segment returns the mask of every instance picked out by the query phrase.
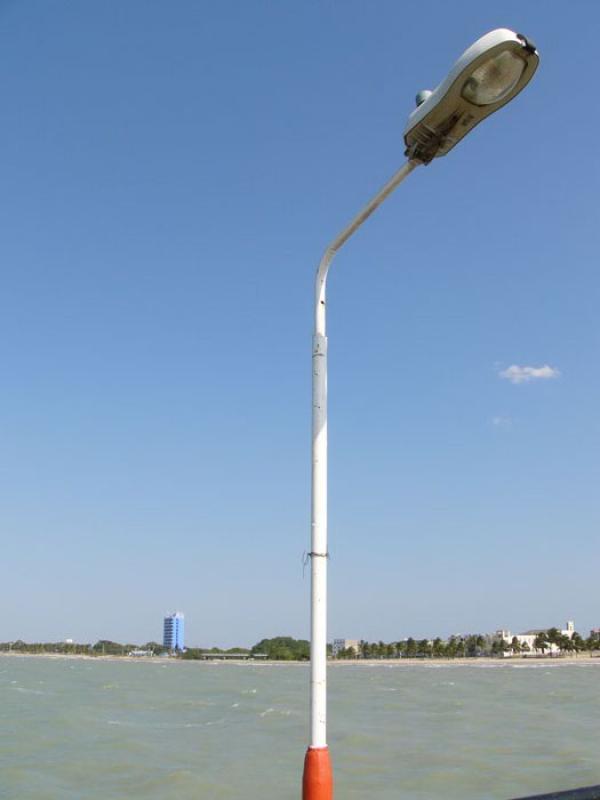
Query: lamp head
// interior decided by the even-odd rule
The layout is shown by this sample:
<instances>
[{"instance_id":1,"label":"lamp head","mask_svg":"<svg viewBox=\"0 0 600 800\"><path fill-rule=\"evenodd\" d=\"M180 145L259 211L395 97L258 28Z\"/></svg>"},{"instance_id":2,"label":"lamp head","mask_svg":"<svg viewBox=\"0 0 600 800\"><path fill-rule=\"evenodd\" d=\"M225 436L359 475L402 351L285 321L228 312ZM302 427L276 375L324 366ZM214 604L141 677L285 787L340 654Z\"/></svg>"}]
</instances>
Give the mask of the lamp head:
<instances>
[{"instance_id":1,"label":"lamp head","mask_svg":"<svg viewBox=\"0 0 600 800\"><path fill-rule=\"evenodd\" d=\"M485 35L464 52L451 70L447 78L432 92L422 91L417 96L417 107L410 116L404 134L407 157L428 164L433 158L445 155L468 133L481 121L515 97L530 81L538 66L539 56L535 45L524 36L507 29L497 29Z\"/></svg>"}]
</instances>

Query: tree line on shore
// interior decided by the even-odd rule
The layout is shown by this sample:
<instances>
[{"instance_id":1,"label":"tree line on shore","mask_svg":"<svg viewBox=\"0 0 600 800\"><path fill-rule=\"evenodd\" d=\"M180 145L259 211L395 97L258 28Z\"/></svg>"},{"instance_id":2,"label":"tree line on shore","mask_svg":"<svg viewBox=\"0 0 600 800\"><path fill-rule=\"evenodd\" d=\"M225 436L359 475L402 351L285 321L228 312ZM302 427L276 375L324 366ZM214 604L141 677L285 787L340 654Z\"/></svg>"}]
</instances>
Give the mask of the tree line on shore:
<instances>
[{"instance_id":1,"label":"tree line on shore","mask_svg":"<svg viewBox=\"0 0 600 800\"><path fill-rule=\"evenodd\" d=\"M123 644L109 640L100 640L94 644L69 642L49 642L27 643L21 640L0 643L0 652L10 652L32 654L46 654L104 656L127 656L133 653L161 655L170 651L158 642L151 642L141 645L130 643ZM206 658L207 654L251 656L259 654L273 660L291 661L296 660L308 660L310 651L309 641L297 640L291 637L276 637L271 639L263 639L251 648L235 647L228 649L214 647L205 649L201 648L188 648L183 652L173 654L187 660Z\"/></svg>"},{"instance_id":2,"label":"tree line on shore","mask_svg":"<svg viewBox=\"0 0 600 800\"><path fill-rule=\"evenodd\" d=\"M344 659L362 658L367 659L426 658L439 658L500 657L507 653L526 656L532 649L526 642L521 643L517 636L513 636L510 643L496 635L475 634L464 636L452 636L445 640L440 638L419 640L412 638L390 643L359 641L358 652L352 647L338 651L335 658ZM576 632L570 637L563 634L555 627L537 633L533 644L533 652L540 652L545 655L549 652L561 654L575 654L600 650L600 635L592 634L588 639L584 639Z\"/></svg>"},{"instance_id":3,"label":"tree line on shore","mask_svg":"<svg viewBox=\"0 0 600 800\"><path fill-rule=\"evenodd\" d=\"M206 658L207 654L212 653L216 655L222 654L231 655L239 654L243 656L266 656L268 660L297 661L309 660L310 654L310 643L305 640L297 640L292 637L275 637L270 639L263 639L250 649L240 648L232 648L228 650L222 650L218 648L212 648L208 650L190 648L181 656L185 659L195 659Z\"/></svg>"},{"instance_id":4,"label":"tree line on shore","mask_svg":"<svg viewBox=\"0 0 600 800\"><path fill-rule=\"evenodd\" d=\"M0 652L11 652L33 654L58 654L65 655L110 656L126 656L135 651L144 651L159 655L169 650L157 642L151 642L141 645L128 643L123 644L109 640L99 640L94 644L70 642L40 642L28 643L21 640L7 642L0 642Z\"/></svg>"},{"instance_id":5,"label":"tree line on shore","mask_svg":"<svg viewBox=\"0 0 600 800\"><path fill-rule=\"evenodd\" d=\"M508 653L517 656L527 656L532 650L526 642L522 644L515 635L510 643L498 636L476 634L464 636L452 636L445 640L441 638L417 640L411 637L392 643L360 641L357 652L354 648L339 651L334 658L340 659L461 658L498 657ZM132 653L141 652L154 655L169 654L168 649L154 641L141 645L120 643L109 640L100 640L94 644L65 642L28 643L18 640L0 643L0 652L100 656L126 656ZM250 657L260 655L270 660L291 661L307 661L310 657L310 645L308 641L283 636L262 640L251 648L235 647L229 649L213 648L188 648L182 653L173 654L185 660L197 660L211 654ZM555 628L550 629L538 632L533 643L533 653L567 655L600 650L600 634L592 634L585 640L576 631L570 638ZM332 648L328 645L328 654L332 656Z\"/></svg>"}]
</instances>

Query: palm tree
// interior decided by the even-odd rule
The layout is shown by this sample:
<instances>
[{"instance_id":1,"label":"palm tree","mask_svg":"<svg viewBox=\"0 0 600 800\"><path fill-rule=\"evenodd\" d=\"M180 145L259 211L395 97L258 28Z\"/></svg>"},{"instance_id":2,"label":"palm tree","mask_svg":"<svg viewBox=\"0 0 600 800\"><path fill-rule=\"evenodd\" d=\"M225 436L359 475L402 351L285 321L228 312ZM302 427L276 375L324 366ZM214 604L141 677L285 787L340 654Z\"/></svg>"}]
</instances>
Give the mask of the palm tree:
<instances>
[{"instance_id":1,"label":"palm tree","mask_svg":"<svg viewBox=\"0 0 600 800\"><path fill-rule=\"evenodd\" d=\"M478 654L477 636L470 636L466 638L465 647L465 651L467 656L472 657L476 657Z\"/></svg>"},{"instance_id":2,"label":"palm tree","mask_svg":"<svg viewBox=\"0 0 600 800\"><path fill-rule=\"evenodd\" d=\"M548 645L547 636L546 631L541 631L535 636L534 646L536 650L541 650L544 656Z\"/></svg>"},{"instance_id":3,"label":"palm tree","mask_svg":"<svg viewBox=\"0 0 600 800\"><path fill-rule=\"evenodd\" d=\"M444 649L444 645L440 637L436 637L433 642L432 649L432 655L435 657L442 657Z\"/></svg>"},{"instance_id":4,"label":"palm tree","mask_svg":"<svg viewBox=\"0 0 600 800\"><path fill-rule=\"evenodd\" d=\"M451 636L447 642L445 648L447 657L451 658L455 658L457 654L457 641L455 637Z\"/></svg>"},{"instance_id":5,"label":"palm tree","mask_svg":"<svg viewBox=\"0 0 600 800\"><path fill-rule=\"evenodd\" d=\"M492 643L491 650L491 656L499 656L503 654L503 646L504 642L496 638Z\"/></svg>"},{"instance_id":6,"label":"palm tree","mask_svg":"<svg viewBox=\"0 0 600 800\"><path fill-rule=\"evenodd\" d=\"M397 657L400 658L405 657L406 653L406 640L402 640L404 641L399 641L396 643Z\"/></svg>"},{"instance_id":7,"label":"palm tree","mask_svg":"<svg viewBox=\"0 0 600 800\"><path fill-rule=\"evenodd\" d=\"M585 650L585 644L581 636L578 632L573 632L571 639L576 655L581 651Z\"/></svg>"},{"instance_id":8,"label":"palm tree","mask_svg":"<svg viewBox=\"0 0 600 800\"><path fill-rule=\"evenodd\" d=\"M563 653L571 652L573 648L573 644L570 637L564 634L562 634L558 637L558 641L556 643L559 648L560 652Z\"/></svg>"},{"instance_id":9,"label":"palm tree","mask_svg":"<svg viewBox=\"0 0 600 800\"><path fill-rule=\"evenodd\" d=\"M418 646L417 653L419 656L426 657L431 654L431 647L427 639L423 639L418 642Z\"/></svg>"},{"instance_id":10,"label":"palm tree","mask_svg":"<svg viewBox=\"0 0 600 800\"><path fill-rule=\"evenodd\" d=\"M517 636L513 636L511 644L511 649L514 655L520 655L521 651L521 644Z\"/></svg>"},{"instance_id":11,"label":"palm tree","mask_svg":"<svg viewBox=\"0 0 600 800\"><path fill-rule=\"evenodd\" d=\"M546 636L548 643L558 645L561 637L560 631L555 627L551 627L547 632Z\"/></svg>"}]
</instances>

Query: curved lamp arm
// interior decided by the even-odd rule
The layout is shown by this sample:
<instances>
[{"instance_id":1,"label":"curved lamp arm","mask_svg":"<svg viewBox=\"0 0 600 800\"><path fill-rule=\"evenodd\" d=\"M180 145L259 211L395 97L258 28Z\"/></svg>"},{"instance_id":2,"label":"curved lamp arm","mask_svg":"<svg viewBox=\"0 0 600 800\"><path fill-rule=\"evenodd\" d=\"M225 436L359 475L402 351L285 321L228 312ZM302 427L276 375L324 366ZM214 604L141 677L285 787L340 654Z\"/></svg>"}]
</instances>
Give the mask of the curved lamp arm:
<instances>
[{"instance_id":1,"label":"curved lamp arm","mask_svg":"<svg viewBox=\"0 0 600 800\"><path fill-rule=\"evenodd\" d=\"M417 160L408 160L390 179L373 198L332 242L325 251L317 270L315 292L315 333L325 335L325 293L328 270L336 253L350 237L362 224L383 202L397 187L421 162Z\"/></svg>"}]
</instances>

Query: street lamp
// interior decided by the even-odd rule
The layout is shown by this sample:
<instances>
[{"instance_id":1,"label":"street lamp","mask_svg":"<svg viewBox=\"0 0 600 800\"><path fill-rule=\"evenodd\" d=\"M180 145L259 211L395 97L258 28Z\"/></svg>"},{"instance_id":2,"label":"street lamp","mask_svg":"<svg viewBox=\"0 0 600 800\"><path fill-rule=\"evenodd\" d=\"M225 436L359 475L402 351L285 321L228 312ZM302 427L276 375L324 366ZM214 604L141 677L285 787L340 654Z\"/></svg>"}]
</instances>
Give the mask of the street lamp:
<instances>
[{"instance_id":1,"label":"street lamp","mask_svg":"<svg viewBox=\"0 0 600 800\"><path fill-rule=\"evenodd\" d=\"M479 39L458 60L443 83L433 91L420 92L417 96L417 107L410 116L404 135L407 160L388 182L326 249L317 270L315 288L315 312L312 357L313 370L312 389L312 499L311 522L311 590L310 741L304 762L303 800L331 800L333 796L333 780L326 736L327 577L327 349L325 289L328 271L335 254L362 224L415 168L447 153L482 120L507 103L527 85L538 66L539 58L534 44L524 36L507 29L497 29Z\"/></svg>"}]
</instances>

